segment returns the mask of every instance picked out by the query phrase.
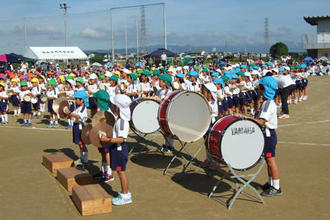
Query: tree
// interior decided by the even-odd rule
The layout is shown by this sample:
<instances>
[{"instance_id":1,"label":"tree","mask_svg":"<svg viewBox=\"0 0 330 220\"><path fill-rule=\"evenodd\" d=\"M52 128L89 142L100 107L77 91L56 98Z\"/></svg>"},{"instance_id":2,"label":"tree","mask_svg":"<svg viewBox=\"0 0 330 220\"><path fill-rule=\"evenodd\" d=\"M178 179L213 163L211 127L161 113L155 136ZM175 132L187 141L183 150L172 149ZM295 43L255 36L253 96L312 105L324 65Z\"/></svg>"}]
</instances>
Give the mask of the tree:
<instances>
[{"instance_id":1,"label":"tree","mask_svg":"<svg viewBox=\"0 0 330 220\"><path fill-rule=\"evenodd\" d=\"M287 45L281 42L277 42L276 44L272 45L270 49L270 53L272 57L277 58L283 55L288 55L288 49Z\"/></svg>"}]
</instances>

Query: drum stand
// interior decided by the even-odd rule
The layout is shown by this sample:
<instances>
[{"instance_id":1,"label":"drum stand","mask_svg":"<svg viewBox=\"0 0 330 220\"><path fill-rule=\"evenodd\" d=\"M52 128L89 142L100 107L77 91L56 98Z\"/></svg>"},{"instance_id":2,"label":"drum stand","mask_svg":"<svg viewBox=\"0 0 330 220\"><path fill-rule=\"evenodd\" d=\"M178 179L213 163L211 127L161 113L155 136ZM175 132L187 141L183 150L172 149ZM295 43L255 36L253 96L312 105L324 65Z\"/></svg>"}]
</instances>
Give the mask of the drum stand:
<instances>
[{"instance_id":1,"label":"drum stand","mask_svg":"<svg viewBox=\"0 0 330 220\"><path fill-rule=\"evenodd\" d=\"M258 196L253 198L259 199L261 203L265 203L262 197L256 189L251 185L250 184L258 175L261 171L265 163L265 159L262 159L262 161L259 167L255 173L248 174L242 175L238 175L232 167L228 164L227 165L231 173L232 174L227 176L230 176L228 177L234 180L236 185L237 190L233 196L231 200L227 205L229 211L232 207L238 196L238 195L242 193L246 187L248 187L254 191L256 194ZM213 194L219 185L220 183L227 175L225 175L219 180L217 182L214 186L208 197L211 198ZM243 178L247 178L249 177L251 178L247 181ZM244 185L240 185L240 183L242 184Z\"/></svg>"},{"instance_id":2,"label":"drum stand","mask_svg":"<svg viewBox=\"0 0 330 220\"><path fill-rule=\"evenodd\" d=\"M204 144L203 143L195 153L194 156L187 148L187 144L185 141L184 143L179 140L179 142L181 146L180 150L174 153L173 151L173 153L174 155L169 163L163 172L163 175L166 175L167 172L170 167L177 157L180 157L185 160L186 163L183 168L181 173L184 173L191 163L191 162L195 160L195 159L203 148L204 146ZM186 154L188 154L190 158L190 160L189 160L182 155L183 150Z\"/></svg>"},{"instance_id":3,"label":"drum stand","mask_svg":"<svg viewBox=\"0 0 330 220\"><path fill-rule=\"evenodd\" d=\"M158 132L160 131L156 131L156 132L149 134L143 134L136 132L132 132L135 134L139 137L139 140L135 143L138 144L142 143L143 139L144 141L148 135L153 135L153 136L150 140L151 142L155 140L159 135ZM134 146L130 149L129 154L131 154L135 148L136 146L137 145L132 145Z\"/></svg>"}]
</instances>

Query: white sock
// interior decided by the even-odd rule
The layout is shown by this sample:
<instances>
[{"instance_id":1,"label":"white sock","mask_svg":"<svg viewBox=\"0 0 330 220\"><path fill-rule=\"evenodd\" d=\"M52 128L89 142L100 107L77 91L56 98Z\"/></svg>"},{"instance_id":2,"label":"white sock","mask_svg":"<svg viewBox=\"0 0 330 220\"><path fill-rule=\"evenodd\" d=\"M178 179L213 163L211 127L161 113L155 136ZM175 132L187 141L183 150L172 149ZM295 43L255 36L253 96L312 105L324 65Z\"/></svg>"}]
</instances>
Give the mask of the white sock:
<instances>
[{"instance_id":1,"label":"white sock","mask_svg":"<svg viewBox=\"0 0 330 220\"><path fill-rule=\"evenodd\" d=\"M108 175L112 175L112 171L110 167L111 166L106 166L107 172Z\"/></svg>"},{"instance_id":2,"label":"white sock","mask_svg":"<svg viewBox=\"0 0 330 220\"><path fill-rule=\"evenodd\" d=\"M40 112L38 112L37 115L40 116Z\"/></svg>"},{"instance_id":3,"label":"white sock","mask_svg":"<svg viewBox=\"0 0 330 220\"><path fill-rule=\"evenodd\" d=\"M68 119L68 125L71 125L71 119Z\"/></svg>"},{"instance_id":4,"label":"white sock","mask_svg":"<svg viewBox=\"0 0 330 220\"><path fill-rule=\"evenodd\" d=\"M8 122L8 114L5 114L4 116L5 122Z\"/></svg>"},{"instance_id":5,"label":"white sock","mask_svg":"<svg viewBox=\"0 0 330 220\"><path fill-rule=\"evenodd\" d=\"M104 173L106 172L106 162L102 162L101 168L101 172Z\"/></svg>"},{"instance_id":6,"label":"white sock","mask_svg":"<svg viewBox=\"0 0 330 220\"><path fill-rule=\"evenodd\" d=\"M273 183L273 187L278 190L279 188L280 190L280 180L278 179L275 180L274 178Z\"/></svg>"},{"instance_id":7,"label":"white sock","mask_svg":"<svg viewBox=\"0 0 330 220\"><path fill-rule=\"evenodd\" d=\"M27 121L28 120L24 119L24 123L27 123Z\"/></svg>"},{"instance_id":8,"label":"white sock","mask_svg":"<svg viewBox=\"0 0 330 220\"><path fill-rule=\"evenodd\" d=\"M15 114L17 114L17 110L15 108L14 113Z\"/></svg>"},{"instance_id":9,"label":"white sock","mask_svg":"<svg viewBox=\"0 0 330 220\"><path fill-rule=\"evenodd\" d=\"M18 110L18 114L21 114L21 109L19 108Z\"/></svg>"},{"instance_id":10,"label":"white sock","mask_svg":"<svg viewBox=\"0 0 330 220\"><path fill-rule=\"evenodd\" d=\"M58 125L58 121L55 121L55 125Z\"/></svg>"},{"instance_id":11,"label":"white sock","mask_svg":"<svg viewBox=\"0 0 330 220\"><path fill-rule=\"evenodd\" d=\"M88 152L81 152L81 161L84 163L88 163Z\"/></svg>"},{"instance_id":12,"label":"white sock","mask_svg":"<svg viewBox=\"0 0 330 220\"><path fill-rule=\"evenodd\" d=\"M269 177L268 183L272 186L273 186L273 181L272 177Z\"/></svg>"},{"instance_id":13,"label":"white sock","mask_svg":"<svg viewBox=\"0 0 330 220\"><path fill-rule=\"evenodd\" d=\"M6 121L4 119L4 115L1 115L1 122L2 122Z\"/></svg>"},{"instance_id":14,"label":"white sock","mask_svg":"<svg viewBox=\"0 0 330 220\"><path fill-rule=\"evenodd\" d=\"M28 120L28 123L31 123L31 120Z\"/></svg>"}]
</instances>

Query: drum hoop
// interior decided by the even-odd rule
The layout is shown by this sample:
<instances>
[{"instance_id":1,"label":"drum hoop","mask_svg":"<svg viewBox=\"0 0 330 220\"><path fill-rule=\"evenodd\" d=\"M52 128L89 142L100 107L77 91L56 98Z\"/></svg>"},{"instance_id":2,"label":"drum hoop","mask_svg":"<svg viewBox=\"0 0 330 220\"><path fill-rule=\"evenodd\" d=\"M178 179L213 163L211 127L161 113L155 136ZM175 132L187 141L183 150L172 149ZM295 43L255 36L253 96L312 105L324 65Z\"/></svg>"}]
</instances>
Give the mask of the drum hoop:
<instances>
[{"instance_id":1,"label":"drum hoop","mask_svg":"<svg viewBox=\"0 0 330 220\"><path fill-rule=\"evenodd\" d=\"M248 119L239 118L238 116L237 120L234 120L227 124L227 125L222 132L221 131L219 143L221 144L223 137L228 127L238 120L246 120L251 121L256 124L258 125L258 126L261 130L264 138L265 138L265 134L264 130L261 125L254 121L255 120L250 119L246 118ZM258 164L262 157L262 154L259 159L252 165L248 167L243 169L239 169L231 167L235 170L242 171L244 171L248 170L252 168ZM225 160L226 159L222 157L221 160L227 164ZM212 132L212 130L216 123L215 122L211 129ZM219 152L221 153L222 156L222 152L220 147ZM231 116L236 117L232 115L228 115L224 117ZM209 139L211 133L211 131L208 136ZM219 121L221 119L220 117ZM221 146L217 146L219 147ZM213 154L212 156L214 156Z\"/></svg>"}]
</instances>

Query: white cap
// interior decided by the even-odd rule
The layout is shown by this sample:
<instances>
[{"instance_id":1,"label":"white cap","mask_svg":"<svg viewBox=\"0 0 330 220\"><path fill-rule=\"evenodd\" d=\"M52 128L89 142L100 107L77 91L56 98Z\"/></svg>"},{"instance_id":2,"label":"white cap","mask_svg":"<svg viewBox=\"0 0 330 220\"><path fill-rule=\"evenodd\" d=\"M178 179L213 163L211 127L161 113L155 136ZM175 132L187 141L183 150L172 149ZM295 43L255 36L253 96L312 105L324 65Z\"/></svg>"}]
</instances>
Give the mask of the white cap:
<instances>
[{"instance_id":1,"label":"white cap","mask_svg":"<svg viewBox=\"0 0 330 220\"><path fill-rule=\"evenodd\" d=\"M120 111L120 118L122 118L124 120L129 121L131 116L130 106L131 102L131 100L127 95L123 94L118 94L114 96L111 96L110 98L110 102L118 107L119 107Z\"/></svg>"},{"instance_id":2,"label":"white cap","mask_svg":"<svg viewBox=\"0 0 330 220\"><path fill-rule=\"evenodd\" d=\"M75 86L75 81L71 79L67 80L66 81L70 83L72 88L76 87Z\"/></svg>"},{"instance_id":3,"label":"white cap","mask_svg":"<svg viewBox=\"0 0 330 220\"><path fill-rule=\"evenodd\" d=\"M244 75L245 73L245 77L251 77L251 73L249 72L245 72Z\"/></svg>"},{"instance_id":4,"label":"white cap","mask_svg":"<svg viewBox=\"0 0 330 220\"><path fill-rule=\"evenodd\" d=\"M129 74L129 70L125 68L123 70L124 73Z\"/></svg>"},{"instance_id":5,"label":"white cap","mask_svg":"<svg viewBox=\"0 0 330 220\"><path fill-rule=\"evenodd\" d=\"M89 79L93 80L96 79L97 79L97 75L94 73L92 73L89 77Z\"/></svg>"},{"instance_id":6,"label":"white cap","mask_svg":"<svg viewBox=\"0 0 330 220\"><path fill-rule=\"evenodd\" d=\"M253 70L251 74L254 75L259 75L259 72L257 70Z\"/></svg>"},{"instance_id":7,"label":"white cap","mask_svg":"<svg viewBox=\"0 0 330 220\"><path fill-rule=\"evenodd\" d=\"M207 83L203 85L211 92L211 93L214 100L216 101L217 99L216 92L217 94L217 87L212 83Z\"/></svg>"},{"instance_id":8,"label":"white cap","mask_svg":"<svg viewBox=\"0 0 330 220\"><path fill-rule=\"evenodd\" d=\"M189 67L188 66L184 66L183 69L187 69L188 71Z\"/></svg>"},{"instance_id":9,"label":"white cap","mask_svg":"<svg viewBox=\"0 0 330 220\"><path fill-rule=\"evenodd\" d=\"M216 69L216 72L221 73L221 70L220 69Z\"/></svg>"},{"instance_id":10,"label":"white cap","mask_svg":"<svg viewBox=\"0 0 330 220\"><path fill-rule=\"evenodd\" d=\"M181 71L182 69L182 67L177 67L176 69L177 71Z\"/></svg>"},{"instance_id":11,"label":"white cap","mask_svg":"<svg viewBox=\"0 0 330 220\"><path fill-rule=\"evenodd\" d=\"M108 71L105 73L106 78L107 77L111 77L112 75L112 73Z\"/></svg>"}]
</instances>

